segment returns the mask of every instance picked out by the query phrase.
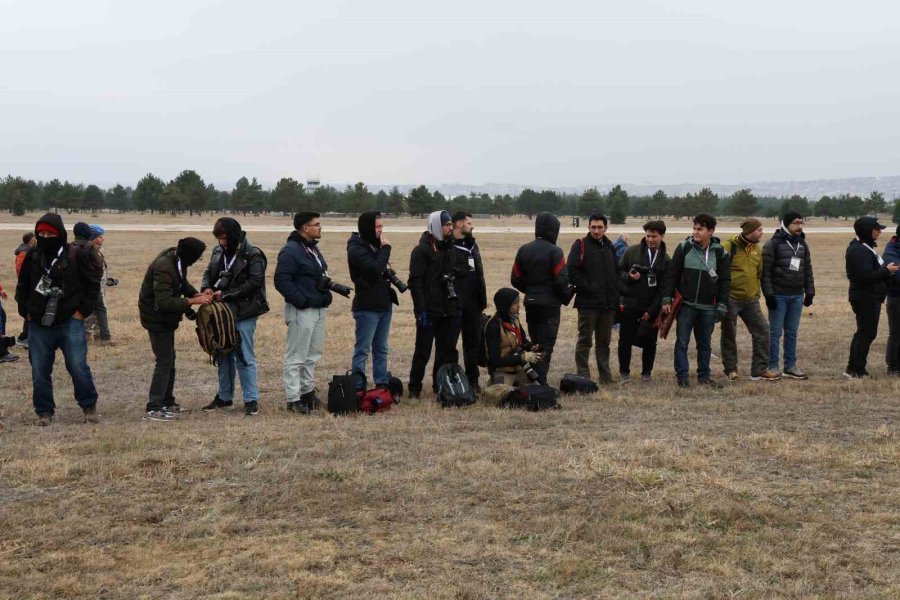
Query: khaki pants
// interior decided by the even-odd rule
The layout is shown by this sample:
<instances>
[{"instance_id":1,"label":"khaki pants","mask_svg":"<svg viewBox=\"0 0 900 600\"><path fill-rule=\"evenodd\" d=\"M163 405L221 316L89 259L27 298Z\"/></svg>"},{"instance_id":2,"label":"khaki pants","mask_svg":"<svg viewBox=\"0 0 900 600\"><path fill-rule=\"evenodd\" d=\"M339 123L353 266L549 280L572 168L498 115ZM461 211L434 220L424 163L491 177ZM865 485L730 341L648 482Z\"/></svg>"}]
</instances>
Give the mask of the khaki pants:
<instances>
[{"instance_id":1,"label":"khaki pants","mask_svg":"<svg viewBox=\"0 0 900 600\"><path fill-rule=\"evenodd\" d=\"M517 387L529 384L530 382L523 368L518 366L516 373L511 373L500 371L495 371L491 379L491 384L499 384Z\"/></svg>"},{"instance_id":2,"label":"khaki pants","mask_svg":"<svg viewBox=\"0 0 900 600\"><path fill-rule=\"evenodd\" d=\"M283 368L283 378L287 402L298 402L301 396L314 391L315 385L314 371L317 364L322 357L325 333L326 308L311 308L299 310L288 304L285 308L285 318L288 330Z\"/></svg>"},{"instance_id":3,"label":"khaki pants","mask_svg":"<svg viewBox=\"0 0 900 600\"><path fill-rule=\"evenodd\" d=\"M614 319L614 311L598 309L578 309L578 337L575 351L576 369L578 375L590 378L589 358L592 342L596 342L595 352L598 369L598 379L600 383L609 383L613 380L609 365L609 359L612 327Z\"/></svg>"}]
</instances>

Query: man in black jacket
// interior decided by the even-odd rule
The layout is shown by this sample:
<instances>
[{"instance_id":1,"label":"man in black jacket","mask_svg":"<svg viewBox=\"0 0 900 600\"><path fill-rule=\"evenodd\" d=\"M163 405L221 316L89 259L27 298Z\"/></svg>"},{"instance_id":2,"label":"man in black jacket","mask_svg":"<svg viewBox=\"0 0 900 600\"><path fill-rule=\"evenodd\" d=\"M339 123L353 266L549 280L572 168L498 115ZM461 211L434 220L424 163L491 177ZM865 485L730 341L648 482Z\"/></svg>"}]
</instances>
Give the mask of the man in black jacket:
<instances>
[{"instance_id":1,"label":"man in black jacket","mask_svg":"<svg viewBox=\"0 0 900 600\"><path fill-rule=\"evenodd\" d=\"M851 342L848 364L843 376L853 379L862 379L868 377L866 366L869 349L876 336L882 305L887 293L887 282L891 275L900 270L900 265L893 263L885 263L875 249L877 240L885 226L880 224L875 217L861 217L853 224L857 237L850 242L845 255L846 274L849 281L849 301L856 318L857 328Z\"/></svg>"},{"instance_id":2,"label":"man in black jacket","mask_svg":"<svg viewBox=\"0 0 900 600\"><path fill-rule=\"evenodd\" d=\"M434 211L428 218L427 230L411 253L408 284L413 300L417 329L415 349L409 377L409 391L411 397L418 397L421 392L425 368L430 357L432 340L435 347L435 355L432 372L433 389L435 389L437 371L443 364L458 364L457 345L461 328L461 305L464 301L457 290L457 274L465 272L467 264L461 254L452 250L452 219L447 211Z\"/></svg>"},{"instance_id":3,"label":"man in black jacket","mask_svg":"<svg viewBox=\"0 0 900 600\"><path fill-rule=\"evenodd\" d=\"M609 350L613 322L620 298L620 287L614 245L605 235L608 224L607 216L600 214L592 214L589 219L589 234L575 241L570 250L567 263L569 279L576 292L574 305L578 312L578 337L575 350L575 361L578 375L590 378L589 356L594 339L599 382L604 385L613 382L609 364Z\"/></svg>"},{"instance_id":4,"label":"man in black jacket","mask_svg":"<svg viewBox=\"0 0 900 600\"><path fill-rule=\"evenodd\" d=\"M233 218L225 217L217 220L213 229L213 235L218 241L202 279L201 286L205 294L211 294L213 298L227 303L234 313L240 344L238 348L218 357L218 392L212 401L202 409L208 411L233 405L236 375L240 377L245 413L248 417L259 413L259 393L257 379L257 367L254 348L254 336L258 317L269 311L265 289L265 274L267 266L267 259L263 251L249 242L239 223Z\"/></svg>"},{"instance_id":5,"label":"man in black jacket","mask_svg":"<svg viewBox=\"0 0 900 600\"><path fill-rule=\"evenodd\" d=\"M29 321L29 356L32 368L33 402L39 425L50 425L55 409L52 380L51 376L57 348L62 351L67 369L72 379L76 401L82 409L86 422L97 423L96 405L98 396L87 360L87 345L84 321L94 310L100 291L100 272L92 255L67 242L67 235L61 217L55 213L47 213L36 222L37 247L27 252L19 274L15 296L20 316Z\"/></svg>"},{"instance_id":6,"label":"man in black jacket","mask_svg":"<svg viewBox=\"0 0 900 600\"><path fill-rule=\"evenodd\" d=\"M657 331L652 325L660 310L665 279L669 261L664 240L667 225L662 221L649 221L644 226L645 236L638 245L632 246L626 250L619 261L618 268L623 282L621 323L618 350L620 381L629 382L632 345L642 346L642 379L649 382L654 364L657 346Z\"/></svg>"},{"instance_id":7,"label":"man in black jacket","mask_svg":"<svg viewBox=\"0 0 900 600\"><path fill-rule=\"evenodd\" d=\"M213 295L200 293L187 281L187 269L199 260L206 247L202 241L191 236L178 241L177 246L162 251L149 265L140 288L138 304L141 325L148 331L151 348L155 358L155 365L150 386L145 419L156 421L171 421L179 417L181 409L174 397L174 388L176 369L175 333L184 315L193 318L192 305L210 304Z\"/></svg>"},{"instance_id":8,"label":"man in black jacket","mask_svg":"<svg viewBox=\"0 0 900 600\"><path fill-rule=\"evenodd\" d=\"M537 214L535 222L535 240L520 247L517 252L512 269L511 280L513 287L525 294L524 302L527 325L535 345L542 355L542 360L535 366L542 383L546 383L560 322L561 306L569 301L570 287L565 257L561 248L556 245L561 224L556 216L546 212Z\"/></svg>"},{"instance_id":9,"label":"man in black jacket","mask_svg":"<svg viewBox=\"0 0 900 600\"><path fill-rule=\"evenodd\" d=\"M361 213L358 219L358 232L353 232L347 242L347 253L350 275L355 287L352 310L355 323L355 345L352 360L352 371L365 373L368 356L372 354L372 379L376 386L388 387L388 342L392 316L392 305L399 304L398 298L387 276L390 266L391 244L383 232L383 219L381 214L375 211Z\"/></svg>"},{"instance_id":10,"label":"man in black jacket","mask_svg":"<svg viewBox=\"0 0 900 600\"><path fill-rule=\"evenodd\" d=\"M480 250L473 236L473 228L472 217L470 213L459 211L452 216L453 232L453 249L462 255L465 260L466 266L464 271L456 274L457 290L462 300L462 321L461 332L465 370L470 385L476 392L480 391L479 378L479 357L483 348L482 315L487 306L486 287Z\"/></svg>"}]
</instances>

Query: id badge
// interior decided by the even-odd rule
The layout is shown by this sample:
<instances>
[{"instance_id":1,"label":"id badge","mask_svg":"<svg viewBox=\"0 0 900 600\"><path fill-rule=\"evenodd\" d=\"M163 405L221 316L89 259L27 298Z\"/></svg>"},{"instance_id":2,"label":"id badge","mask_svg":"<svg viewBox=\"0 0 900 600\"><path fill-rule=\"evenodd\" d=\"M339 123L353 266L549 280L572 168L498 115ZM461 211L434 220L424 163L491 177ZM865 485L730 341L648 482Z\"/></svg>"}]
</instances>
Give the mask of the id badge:
<instances>
[{"instance_id":1,"label":"id badge","mask_svg":"<svg viewBox=\"0 0 900 600\"><path fill-rule=\"evenodd\" d=\"M717 272L714 268L710 268L708 272L710 277L715 282L718 278Z\"/></svg>"},{"instance_id":2,"label":"id badge","mask_svg":"<svg viewBox=\"0 0 900 600\"><path fill-rule=\"evenodd\" d=\"M476 270L475 261L474 257L469 257L468 260L468 266L470 271L472 271Z\"/></svg>"},{"instance_id":3,"label":"id badge","mask_svg":"<svg viewBox=\"0 0 900 600\"><path fill-rule=\"evenodd\" d=\"M648 287L656 287L657 285L657 278L656 274L650 272L647 276L647 283Z\"/></svg>"},{"instance_id":4,"label":"id badge","mask_svg":"<svg viewBox=\"0 0 900 600\"><path fill-rule=\"evenodd\" d=\"M799 257L794 257L790 259L790 263L789 268L792 271L799 271L800 267L800 262L801 262Z\"/></svg>"},{"instance_id":5,"label":"id badge","mask_svg":"<svg viewBox=\"0 0 900 600\"><path fill-rule=\"evenodd\" d=\"M35 291L42 295L46 295L49 290L52 286L51 280L47 276L42 276L35 288Z\"/></svg>"}]
</instances>

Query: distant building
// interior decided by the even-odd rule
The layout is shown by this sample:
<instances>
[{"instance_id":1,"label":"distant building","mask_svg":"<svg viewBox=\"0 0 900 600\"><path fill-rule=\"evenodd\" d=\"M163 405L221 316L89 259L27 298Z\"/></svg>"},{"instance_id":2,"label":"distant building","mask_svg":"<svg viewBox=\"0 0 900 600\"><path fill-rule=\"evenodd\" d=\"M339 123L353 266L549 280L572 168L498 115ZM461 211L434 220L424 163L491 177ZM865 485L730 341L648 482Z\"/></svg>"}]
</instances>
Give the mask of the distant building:
<instances>
[{"instance_id":1,"label":"distant building","mask_svg":"<svg viewBox=\"0 0 900 600\"><path fill-rule=\"evenodd\" d=\"M306 183L306 190L311 193L316 191L320 186L320 182L319 178L314 178L312 179L308 179Z\"/></svg>"}]
</instances>

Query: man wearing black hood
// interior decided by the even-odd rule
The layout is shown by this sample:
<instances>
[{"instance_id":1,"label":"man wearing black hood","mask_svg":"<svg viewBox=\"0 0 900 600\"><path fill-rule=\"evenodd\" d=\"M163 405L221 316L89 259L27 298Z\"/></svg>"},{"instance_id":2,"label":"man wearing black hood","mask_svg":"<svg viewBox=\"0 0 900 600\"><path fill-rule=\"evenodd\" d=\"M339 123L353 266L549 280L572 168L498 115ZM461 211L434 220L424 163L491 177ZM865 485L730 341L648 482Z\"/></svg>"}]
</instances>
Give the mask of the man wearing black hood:
<instances>
[{"instance_id":1,"label":"man wearing black hood","mask_svg":"<svg viewBox=\"0 0 900 600\"><path fill-rule=\"evenodd\" d=\"M486 287L480 250L473 234L474 227L471 214L460 210L452 215L453 231L453 250L461 254L466 266L464 270L455 274L462 308L461 332L465 370L470 385L475 392L480 392L479 377L480 379L479 360L483 346L482 315L487 306Z\"/></svg>"},{"instance_id":2,"label":"man wearing black hood","mask_svg":"<svg viewBox=\"0 0 900 600\"><path fill-rule=\"evenodd\" d=\"M491 384L500 384L514 386L528 385L529 381L522 363L537 364L540 360L542 354L532 351L533 346L518 318L520 312L519 293L512 288L502 288L493 295L496 312L488 321L485 327L485 340Z\"/></svg>"},{"instance_id":3,"label":"man wearing black hood","mask_svg":"<svg viewBox=\"0 0 900 600\"><path fill-rule=\"evenodd\" d=\"M386 272L390 267L391 244L383 232L383 217L378 211L366 211L358 217L358 232L353 232L347 242L347 255L350 274L356 290L352 307L355 324L355 345L352 360L352 371L365 373L368 356L372 353L372 368L373 380L376 386L388 387L388 341L392 316L392 304L399 304L397 295L386 276Z\"/></svg>"},{"instance_id":4,"label":"man wearing black hood","mask_svg":"<svg viewBox=\"0 0 900 600\"><path fill-rule=\"evenodd\" d=\"M76 400L83 411L86 422L97 423L96 404L98 396L87 361L87 343L83 320L92 313L100 292L100 273L96 262L90 254L67 243L67 235L61 217L54 213L47 213L36 222L35 233L38 239L36 249L27 253L19 274L16 293L19 314L29 321L29 356L32 368L33 402L39 425L50 425L55 409L51 374L57 348L62 351L67 369L72 379Z\"/></svg>"},{"instance_id":5,"label":"man wearing black hood","mask_svg":"<svg viewBox=\"0 0 900 600\"><path fill-rule=\"evenodd\" d=\"M882 305L887 293L887 280L900 269L900 265L893 263L885 263L875 249L877 240L885 226L880 224L875 217L861 217L853 224L857 237L850 242L845 255L846 271L849 282L849 300L853 311L856 316L857 329L851 341L848 364L843 376L853 379L862 379L868 377L866 366L869 349L876 336Z\"/></svg>"},{"instance_id":6,"label":"man wearing black hood","mask_svg":"<svg viewBox=\"0 0 900 600\"><path fill-rule=\"evenodd\" d=\"M225 217L217 220L212 232L218 242L202 278L201 289L216 299L227 303L235 315L236 329L240 339L240 347L218 358L218 391L215 398L202 409L206 412L233 405L236 375L240 377L245 414L251 416L258 414L259 393L257 381L257 367L254 348L254 340L257 318L269 311L265 290L265 273L268 261L262 250L250 243L240 225L234 218Z\"/></svg>"},{"instance_id":7,"label":"man wearing black hood","mask_svg":"<svg viewBox=\"0 0 900 600\"><path fill-rule=\"evenodd\" d=\"M145 419L157 421L171 421L179 416L181 409L174 397L175 367L175 332L184 316L195 317L190 306L208 304L213 300L211 294L200 294L187 280L187 269L199 260L206 247L202 241L190 236L178 241L177 246L165 249L151 262L145 274L139 293L138 305L141 325L148 331L151 347L156 361L150 386Z\"/></svg>"},{"instance_id":8,"label":"man wearing black hood","mask_svg":"<svg viewBox=\"0 0 900 600\"><path fill-rule=\"evenodd\" d=\"M569 279L563 250L556 245L561 224L555 215L545 212L537 215L535 222L535 240L518 248L510 278L513 287L525 294L524 303L528 328L533 337L533 341L542 354L542 360L534 367L541 377L541 383L546 384L553 351L559 328L562 304L567 303L569 298Z\"/></svg>"}]
</instances>

